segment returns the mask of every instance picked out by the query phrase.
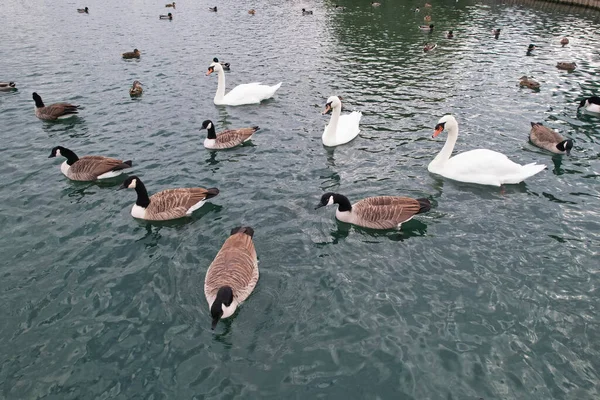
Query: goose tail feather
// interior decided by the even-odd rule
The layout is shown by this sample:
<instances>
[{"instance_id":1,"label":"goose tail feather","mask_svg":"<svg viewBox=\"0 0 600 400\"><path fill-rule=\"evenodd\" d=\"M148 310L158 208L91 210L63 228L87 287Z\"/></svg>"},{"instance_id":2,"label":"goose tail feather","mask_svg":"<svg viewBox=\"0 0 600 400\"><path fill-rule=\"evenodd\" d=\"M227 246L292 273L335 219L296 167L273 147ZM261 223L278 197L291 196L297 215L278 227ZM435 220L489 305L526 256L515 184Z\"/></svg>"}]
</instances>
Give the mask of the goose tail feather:
<instances>
[{"instance_id":1,"label":"goose tail feather","mask_svg":"<svg viewBox=\"0 0 600 400\"><path fill-rule=\"evenodd\" d=\"M425 198L419 198L417 199L416 199L419 203L420 208L417 214L423 213L429 211L431 208L431 204L429 200Z\"/></svg>"},{"instance_id":2,"label":"goose tail feather","mask_svg":"<svg viewBox=\"0 0 600 400\"><path fill-rule=\"evenodd\" d=\"M253 228L252 228L248 226L241 226L239 227L233 228L231 232L231 235L233 235L237 233L244 233L253 238L254 232Z\"/></svg>"},{"instance_id":3,"label":"goose tail feather","mask_svg":"<svg viewBox=\"0 0 600 400\"><path fill-rule=\"evenodd\" d=\"M208 188L210 189L206 189L206 195L205 199L209 199L214 197L218 195L219 193L219 189L217 188Z\"/></svg>"}]
</instances>

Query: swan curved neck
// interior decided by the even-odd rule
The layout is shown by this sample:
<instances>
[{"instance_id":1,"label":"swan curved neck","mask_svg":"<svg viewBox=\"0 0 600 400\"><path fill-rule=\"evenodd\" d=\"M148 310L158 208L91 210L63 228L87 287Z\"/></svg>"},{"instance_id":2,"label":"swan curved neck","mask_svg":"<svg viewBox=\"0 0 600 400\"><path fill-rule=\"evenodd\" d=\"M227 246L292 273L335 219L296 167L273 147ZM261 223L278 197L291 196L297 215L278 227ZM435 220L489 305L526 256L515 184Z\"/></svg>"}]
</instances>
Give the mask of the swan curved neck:
<instances>
[{"instance_id":1,"label":"swan curved neck","mask_svg":"<svg viewBox=\"0 0 600 400\"><path fill-rule=\"evenodd\" d=\"M439 153L434 159L432 163L442 163L446 161L451 157L453 149L457 140L458 134L458 125L453 125L448 128L448 136L446 141L442 149Z\"/></svg>"},{"instance_id":2,"label":"swan curved neck","mask_svg":"<svg viewBox=\"0 0 600 400\"><path fill-rule=\"evenodd\" d=\"M217 72L218 76L218 85L214 100L214 102L218 102L222 101L225 95L225 75L223 70L219 69Z\"/></svg>"},{"instance_id":3,"label":"swan curved neck","mask_svg":"<svg viewBox=\"0 0 600 400\"><path fill-rule=\"evenodd\" d=\"M327 127L326 136L330 136L335 137L339 120L339 118L341 114L341 107L336 107L332 109L332 115L329 123Z\"/></svg>"}]
</instances>

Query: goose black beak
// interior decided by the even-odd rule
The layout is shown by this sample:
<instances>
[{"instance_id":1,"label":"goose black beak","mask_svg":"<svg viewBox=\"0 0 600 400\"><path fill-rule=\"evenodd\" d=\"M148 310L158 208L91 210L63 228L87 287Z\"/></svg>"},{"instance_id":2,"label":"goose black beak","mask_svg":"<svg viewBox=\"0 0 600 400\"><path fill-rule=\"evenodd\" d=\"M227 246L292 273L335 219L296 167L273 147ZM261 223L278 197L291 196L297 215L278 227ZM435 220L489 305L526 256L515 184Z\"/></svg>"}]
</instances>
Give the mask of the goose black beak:
<instances>
[{"instance_id":1,"label":"goose black beak","mask_svg":"<svg viewBox=\"0 0 600 400\"><path fill-rule=\"evenodd\" d=\"M118 190L116 191L122 190L127 188L124 184L124 183L116 189Z\"/></svg>"},{"instance_id":2,"label":"goose black beak","mask_svg":"<svg viewBox=\"0 0 600 400\"><path fill-rule=\"evenodd\" d=\"M568 149L566 151L566 155L569 156L570 156L571 151Z\"/></svg>"},{"instance_id":3,"label":"goose black beak","mask_svg":"<svg viewBox=\"0 0 600 400\"><path fill-rule=\"evenodd\" d=\"M214 330L218 322L218 319L213 318L211 326L211 330Z\"/></svg>"},{"instance_id":4,"label":"goose black beak","mask_svg":"<svg viewBox=\"0 0 600 400\"><path fill-rule=\"evenodd\" d=\"M49 158L53 158L56 156L53 154L51 154L47 157Z\"/></svg>"},{"instance_id":5,"label":"goose black beak","mask_svg":"<svg viewBox=\"0 0 600 400\"><path fill-rule=\"evenodd\" d=\"M326 206L326 204L320 203L315 207L315 211L316 210L325 206Z\"/></svg>"}]
</instances>

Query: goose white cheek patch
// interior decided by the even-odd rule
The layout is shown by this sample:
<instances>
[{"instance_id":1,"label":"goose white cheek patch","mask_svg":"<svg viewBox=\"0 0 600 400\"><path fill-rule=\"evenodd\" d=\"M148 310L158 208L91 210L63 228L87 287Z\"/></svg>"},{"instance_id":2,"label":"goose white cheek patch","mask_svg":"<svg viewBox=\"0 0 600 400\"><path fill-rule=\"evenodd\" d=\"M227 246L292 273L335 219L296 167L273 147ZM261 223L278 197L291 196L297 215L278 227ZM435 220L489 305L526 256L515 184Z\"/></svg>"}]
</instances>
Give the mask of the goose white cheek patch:
<instances>
[{"instance_id":1,"label":"goose white cheek patch","mask_svg":"<svg viewBox=\"0 0 600 400\"><path fill-rule=\"evenodd\" d=\"M208 131L209 130L212 129L212 123L209 123L207 126Z\"/></svg>"},{"instance_id":2,"label":"goose white cheek patch","mask_svg":"<svg viewBox=\"0 0 600 400\"><path fill-rule=\"evenodd\" d=\"M328 206L334 204L334 201L333 196L330 196L330 197L327 204Z\"/></svg>"}]
</instances>

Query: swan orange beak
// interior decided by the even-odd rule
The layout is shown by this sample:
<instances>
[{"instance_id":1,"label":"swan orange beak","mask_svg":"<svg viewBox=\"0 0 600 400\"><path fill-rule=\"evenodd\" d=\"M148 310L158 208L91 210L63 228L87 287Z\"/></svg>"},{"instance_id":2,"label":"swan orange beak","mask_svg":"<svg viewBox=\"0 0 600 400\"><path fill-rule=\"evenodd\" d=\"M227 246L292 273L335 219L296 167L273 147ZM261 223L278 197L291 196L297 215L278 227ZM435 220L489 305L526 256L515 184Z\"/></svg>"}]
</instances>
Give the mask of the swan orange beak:
<instances>
[{"instance_id":1,"label":"swan orange beak","mask_svg":"<svg viewBox=\"0 0 600 400\"><path fill-rule=\"evenodd\" d=\"M322 115L325 115L332 111L331 106L331 104L327 103L329 104L326 104L325 109L322 113Z\"/></svg>"},{"instance_id":2,"label":"swan orange beak","mask_svg":"<svg viewBox=\"0 0 600 400\"><path fill-rule=\"evenodd\" d=\"M432 138L434 138L438 136L439 134L443 132L444 128L444 126L440 124L436 125L434 132L432 136Z\"/></svg>"},{"instance_id":3,"label":"swan orange beak","mask_svg":"<svg viewBox=\"0 0 600 400\"><path fill-rule=\"evenodd\" d=\"M207 76L214 72L214 68L211 66L210 66L207 71L206 73L206 77Z\"/></svg>"}]
</instances>

